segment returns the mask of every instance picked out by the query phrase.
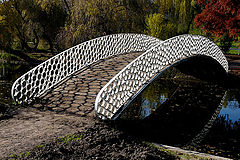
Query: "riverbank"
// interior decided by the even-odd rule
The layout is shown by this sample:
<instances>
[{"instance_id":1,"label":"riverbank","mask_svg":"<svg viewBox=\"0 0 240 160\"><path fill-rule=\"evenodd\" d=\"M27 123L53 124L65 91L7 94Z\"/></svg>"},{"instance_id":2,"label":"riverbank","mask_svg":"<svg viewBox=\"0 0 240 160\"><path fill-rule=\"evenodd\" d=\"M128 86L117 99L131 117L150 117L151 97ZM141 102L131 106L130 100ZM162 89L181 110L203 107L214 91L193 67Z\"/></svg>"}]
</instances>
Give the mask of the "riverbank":
<instances>
[{"instance_id":1,"label":"riverbank","mask_svg":"<svg viewBox=\"0 0 240 160\"><path fill-rule=\"evenodd\" d=\"M11 158L16 159L177 159L177 157L168 154L153 147L144 144L141 140L108 126L108 123L103 122L96 118L87 116L82 117L63 114L57 114L47 111L41 111L31 108L24 108L11 118L4 121L0 121L0 135L1 139L0 144L1 151L0 154L0 158L9 159Z\"/></svg>"},{"instance_id":2,"label":"riverbank","mask_svg":"<svg viewBox=\"0 0 240 160\"><path fill-rule=\"evenodd\" d=\"M40 111L33 109L22 108L17 115L8 120L8 126L3 127L6 122L0 121L0 128L5 130L3 132L18 130L12 134L6 134L5 138L12 138L11 141L12 145L6 144L6 146L0 146L1 149L0 158L5 160L10 159L54 159L105 159L149 159L154 160L165 159L169 160L174 159L192 159L196 160L203 159L217 159L220 157L205 154L203 155L187 151L177 150L173 150L169 147L156 145L142 140L112 127L112 122L101 121L97 118L87 118L68 115L58 115L51 113L48 111ZM1 141L1 145L6 141ZM32 133L28 134L30 130ZM21 136L20 133L24 133Z\"/></svg>"},{"instance_id":3,"label":"riverbank","mask_svg":"<svg viewBox=\"0 0 240 160\"><path fill-rule=\"evenodd\" d=\"M31 106L16 106L16 108L9 111L9 116L0 121L0 146L1 150L0 154L0 158L11 159L185 159L213 159L211 155L204 156L185 153L172 151L167 148L160 148L153 145L147 140L123 130L118 129L114 121L102 121L96 116L94 111L79 115L75 115L67 113L58 113L51 111L46 108L34 108ZM81 106L82 110L90 110L85 106ZM154 131L149 134L153 135ZM172 133L176 136L176 132ZM183 95L181 92L179 95Z\"/></svg>"}]
</instances>

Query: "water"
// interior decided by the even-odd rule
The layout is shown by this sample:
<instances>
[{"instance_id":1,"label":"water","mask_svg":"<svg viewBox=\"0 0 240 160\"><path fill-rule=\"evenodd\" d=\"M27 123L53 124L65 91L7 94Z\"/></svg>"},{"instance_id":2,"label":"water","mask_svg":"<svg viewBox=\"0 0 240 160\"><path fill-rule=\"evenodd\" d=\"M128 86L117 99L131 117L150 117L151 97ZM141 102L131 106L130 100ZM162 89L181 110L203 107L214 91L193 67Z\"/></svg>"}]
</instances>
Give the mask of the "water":
<instances>
[{"instance_id":1,"label":"water","mask_svg":"<svg viewBox=\"0 0 240 160\"><path fill-rule=\"evenodd\" d=\"M11 97L11 87L15 80L30 69L31 68L32 68L31 66L24 64L16 64L0 63L0 104L9 104L13 103L13 101Z\"/></svg>"},{"instance_id":2,"label":"water","mask_svg":"<svg viewBox=\"0 0 240 160\"><path fill-rule=\"evenodd\" d=\"M186 149L190 149L231 158L240 159L240 109L239 105L240 101L240 88L235 88L231 89L225 88L213 83L205 82L199 80L193 77L179 73L176 69L172 69L158 78L146 88L136 98L122 113L118 118L115 124L116 127L130 133L143 138L147 141L180 147ZM175 72L175 75L169 77L169 74Z\"/></svg>"}]
</instances>

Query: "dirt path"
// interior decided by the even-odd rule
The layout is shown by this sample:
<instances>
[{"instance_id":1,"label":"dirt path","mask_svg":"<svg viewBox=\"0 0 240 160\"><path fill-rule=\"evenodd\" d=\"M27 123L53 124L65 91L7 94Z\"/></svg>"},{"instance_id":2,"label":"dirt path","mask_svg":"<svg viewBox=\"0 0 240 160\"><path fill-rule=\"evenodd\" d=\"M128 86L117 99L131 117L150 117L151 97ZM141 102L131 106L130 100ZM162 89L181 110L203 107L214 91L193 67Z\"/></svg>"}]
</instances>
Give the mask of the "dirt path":
<instances>
[{"instance_id":1,"label":"dirt path","mask_svg":"<svg viewBox=\"0 0 240 160\"><path fill-rule=\"evenodd\" d=\"M21 152L25 152L43 143L47 143L53 141L61 136L64 136L68 134L73 134L74 132L81 131L83 127L90 126L94 124L93 118L87 117L79 117L71 115L62 114L62 115L47 111L42 112L35 109L28 108L30 109L23 109L20 113L16 115L12 118L8 120L5 120L0 123L0 159L4 157L9 156L12 154L20 154Z\"/></svg>"},{"instance_id":2,"label":"dirt path","mask_svg":"<svg viewBox=\"0 0 240 160\"><path fill-rule=\"evenodd\" d=\"M74 133L78 131L82 131L86 126L95 126L96 118L94 110L93 111L96 96L102 87L115 75L130 62L143 53L130 53L111 58L89 67L82 72L72 75L71 78L66 81L41 98L40 102L34 104L33 107L21 109L19 114L14 115L12 118L0 121L0 159L11 155L12 154L18 154L22 152L25 152L41 144L50 142L61 136Z\"/></svg>"}]
</instances>

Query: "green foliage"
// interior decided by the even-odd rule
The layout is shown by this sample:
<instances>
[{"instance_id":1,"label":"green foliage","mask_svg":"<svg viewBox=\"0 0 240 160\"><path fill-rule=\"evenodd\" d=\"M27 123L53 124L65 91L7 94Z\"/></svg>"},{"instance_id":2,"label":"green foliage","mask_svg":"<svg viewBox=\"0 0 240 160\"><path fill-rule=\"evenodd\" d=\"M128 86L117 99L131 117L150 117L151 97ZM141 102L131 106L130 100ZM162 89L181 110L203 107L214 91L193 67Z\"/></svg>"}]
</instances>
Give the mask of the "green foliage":
<instances>
[{"instance_id":1,"label":"green foliage","mask_svg":"<svg viewBox=\"0 0 240 160\"><path fill-rule=\"evenodd\" d=\"M195 35L200 35L204 36L205 34L205 32L201 29L196 27L194 23L190 25L189 35L190 34Z\"/></svg>"},{"instance_id":2,"label":"green foliage","mask_svg":"<svg viewBox=\"0 0 240 160\"><path fill-rule=\"evenodd\" d=\"M219 47L220 47L224 54L228 54L229 50L232 45L232 43L233 39L229 37L229 35L228 34L224 34L223 37L220 38L220 43Z\"/></svg>"},{"instance_id":3,"label":"green foliage","mask_svg":"<svg viewBox=\"0 0 240 160\"><path fill-rule=\"evenodd\" d=\"M194 5L193 1L185 0L155 0L154 3L158 9L157 13L151 14L150 13L147 17L146 15L147 33L149 34L157 37L164 40L173 36L179 35L180 34L184 34L189 32L191 23L192 23L194 15Z\"/></svg>"},{"instance_id":4,"label":"green foliage","mask_svg":"<svg viewBox=\"0 0 240 160\"><path fill-rule=\"evenodd\" d=\"M240 42L235 42L237 41L233 42L232 43L231 49L232 48L238 48L240 44Z\"/></svg>"},{"instance_id":5,"label":"green foliage","mask_svg":"<svg viewBox=\"0 0 240 160\"><path fill-rule=\"evenodd\" d=\"M173 36L175 34L172 31L176 29L173 23L169 23L164 20L164 15L163 15L159 13L153 13L155 14L151 14L146 17L146 21L148 32L151 36L157 37L163 40L167 39L168 38Z\"/></svg>"},{"instance_id":6,"label":"green foliage","mask_svg":"<svg viewBox=\"0 0 240 160\"><path fill-rule=\"evenodd\" d=\"M126 16L126 9L122 6L118 0L110 0L106 1L98 0L91 0L89 1L74 1L74 5L71 10L71 15L70 24L67 25L62 32L62 33L58 39L60 43L59 47L63 46L64 47L59 49L65 49L71 46L90 39L97 37L114 33L122 32L123 28L122 23Z\"/></svg>"},{"instance_id":7,"label":"green foliage","mask_svg":"<svg viewBox=\"0 0 240 160\"><path fill-rule=\"evenodd\" d=\"M100 0L90 0L88 1L85 0L81 1L75 1L70 13L71 13L69 23L68 22L63 30L62 28L61 34L59 34L57 39L59 50L63 50L69 47L80 43L87 40L102 36L111 34L128 32L137 33L143 33L145 29L145 15L151 12L153 3L149 0L134 0L136 1L128 0L108 0L104 1Z\"/></svg>"},{"instance_id":8,"label":"green foliage","mask_svg":"<svg viewBox=\"0 0 240 160\"><path fill-rule=\"evenodd\" d=\"M18 48L27 52L36 51L38 47L40 39L47 41L50 47L51 51L53 51L55 38L59 31L65 24L66 19L67 15L60 1L50 0L52 1L27 0L4 0L0 5L0 49L4 50L8 52L13 52L17 48Z\"/></svg>"},{"instance_id":9,"label":"green foliage","mask_svg":"<svg viewBox=\"0 0 240 160\"><path fill-rule=\"evenodd\" d=\"M32 152L27 152L25 153L21 153L19 156L19 158L22 158L27 157L32 154L30 153Z\"/></svg>"},{"instance_id":10,"label":"green foliage","mask_svg":"<svg viewBox=\"0 0 240 160\"><path fill-rule=\"evenodd\" d=\"M12 54L6 53L0 53L0 60L11 61L17 60L16 61L20 59L18 56Z\"/></svg>"},{"instance_id":11,"label":"green foliage","mask_svg":"<svg viewBox=\"0 0 240 160\"><path fill-rule=\"evenodd\" d=\"M66 12L59 1L54 0L50 1L51 2L45 0L43 1L36 0L36 4L34 5L38 6L37 11L38 12L35 12L34 18L42 30L41 37L42 38L47 41L50 46L50 49L52 53L54 49L54 42L57 35L58 34L61 27L65 27L64 26L67 19L67 14ZM30 8L29 12L30 10L31 12L34 11Z\"/></svg>"}]
</instances>

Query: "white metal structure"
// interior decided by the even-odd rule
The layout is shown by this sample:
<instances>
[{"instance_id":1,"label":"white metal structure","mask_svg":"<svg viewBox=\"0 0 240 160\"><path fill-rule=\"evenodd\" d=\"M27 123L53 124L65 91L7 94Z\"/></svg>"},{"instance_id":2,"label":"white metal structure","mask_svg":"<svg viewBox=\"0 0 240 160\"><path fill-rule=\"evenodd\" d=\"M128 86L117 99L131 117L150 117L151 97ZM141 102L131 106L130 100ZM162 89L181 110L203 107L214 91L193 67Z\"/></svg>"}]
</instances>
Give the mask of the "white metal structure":
<instances>
[{"instance_id":1,"label":"white metal structure","mask_svg":"<svg viewBox=\"0 0 240 160\"><path fill-rule=\"evenodd\" d=\"M40 96L48 90L72 74L97 61L117 55L125 53L140 51L146 51L144 53L129 64L123 69L106 84L97 95L95 105L95 109L100 118L105 119L115 119L128 104L160 73L165 69L174 64L189 57L200 55L208 56L214 59L221 64L224 69L228 72L228 62L218 46L205 37L192 35L185 35L177 36L167 40L163 41L150 36L139 34L116 34L98 38L82 43L67 50L57 55L37 66L16 80L12 87L12 98L19 103L27 103L32 102L35 98Z\"/></svg>"},{"instance_id":2,"label":"white metal structure","mask_svg":"<svg viewBox=\"0 0 240 160\"><path fill-rule=\"evenodd\" d=\"M129 64L123 69L104 86L101 90L97 96L95 104L95 109L101 119L115 119L142 90L162 71L172 65L180 61L192 56L201 55L209 56L219 62L226 71L228 71L228 63L225 57L217 45L206 38L201 36L191 35L180 35L182 36L177 36L157 44L155 46L148 50Z\"/></svg>"},{"instance_id":3,"label":"white metal structure","mask_svg":"<svg viewBox=\"0 0 240 160\"><path fill-rule=\"evenodd\" d=\"M37 66L16 80L13 85L11 91L12 97L16 102L21 103L29 103L33 101L37 97L38 97L70 75L93 63L98 61L102 59L108 58L112 56L135 51L145 51L158 44L160 41L159 39L145 35L137 34L116 34L97 38L80 44L73 47L53 57Z\"/></svg>"}]
</instances>

